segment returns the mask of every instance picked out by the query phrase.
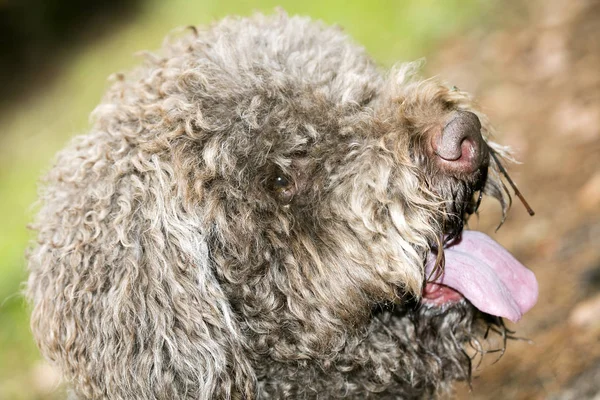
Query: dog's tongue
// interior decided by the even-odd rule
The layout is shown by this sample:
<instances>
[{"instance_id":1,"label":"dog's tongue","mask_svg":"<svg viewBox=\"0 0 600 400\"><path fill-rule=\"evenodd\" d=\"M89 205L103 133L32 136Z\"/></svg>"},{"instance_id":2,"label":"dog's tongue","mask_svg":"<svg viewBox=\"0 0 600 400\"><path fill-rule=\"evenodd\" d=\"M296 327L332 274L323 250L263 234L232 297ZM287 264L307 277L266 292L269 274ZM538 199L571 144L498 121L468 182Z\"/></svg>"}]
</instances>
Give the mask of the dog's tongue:
<instances>
[{"instance_id":1,"label":"dog's tongue","mask_svg":"<svg viewBox=\"0 0 600 400\"><path fill-rule=\"evenodd\" d=\"M516 323L536 302L538 295L538 284L533 273L519 262L502 246L485 234L475 231L463 231L461 239L456 240L444 249L445 259L445 266L443 274L435 280L435 283L441 283L459 292L480 310L486 313L506 318ZM435 256L430 256L426 265L426 276L430 276L435 262Z\"/></svg>"}]
</instances>

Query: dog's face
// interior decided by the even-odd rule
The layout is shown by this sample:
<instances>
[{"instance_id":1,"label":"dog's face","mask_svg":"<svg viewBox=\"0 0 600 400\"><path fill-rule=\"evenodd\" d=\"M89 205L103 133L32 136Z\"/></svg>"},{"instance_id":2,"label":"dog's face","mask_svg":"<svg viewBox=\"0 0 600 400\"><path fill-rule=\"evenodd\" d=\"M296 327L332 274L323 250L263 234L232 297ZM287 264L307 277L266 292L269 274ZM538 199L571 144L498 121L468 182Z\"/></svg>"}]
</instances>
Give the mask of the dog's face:
<instances>
[{"instance_id":1,"label":"dog's face","mask_svg":"<svg viewBox=\"0 0 600 400\"><path fill-rule=\"evenodd\" d=\"M94 133L61 156L63 162L55 168L39 223L41 245L32 252L30 292L35 304L33 326L43 351L59 363L81 396L141 394L151 396L195 395L203 399L221 395L274 398L398 396L415 397L430 395L452 380L470 376L470 360L462 347L501 317L517 319L535 302L535 279L489 237L462 231L465 220L476 210L482 192L498 198L506 209L507 195L491 157L487 119L475 110L466 94L431 80L419 81L410 63L383 76L366 55L338 31L298 18L258 18L226 21L203 33L193 32L169 45L165 58L151 59L134 79L117 82L97 111ZM76 324L72 331L55 325L44 311L59 321ZM75 205L73 220L57 215L69 208L68 199ZM76 248L77 260L59 258ZM153 324L148 309L162 316ZM134 344L122 344L127 331ZM61 311L50 299L69 306ZM42 337L44 329L54 333L50 339ZM81 246L69 243L81 235ZM89 356L87 346L102 356Z\"/></svg>"}]
</instances>

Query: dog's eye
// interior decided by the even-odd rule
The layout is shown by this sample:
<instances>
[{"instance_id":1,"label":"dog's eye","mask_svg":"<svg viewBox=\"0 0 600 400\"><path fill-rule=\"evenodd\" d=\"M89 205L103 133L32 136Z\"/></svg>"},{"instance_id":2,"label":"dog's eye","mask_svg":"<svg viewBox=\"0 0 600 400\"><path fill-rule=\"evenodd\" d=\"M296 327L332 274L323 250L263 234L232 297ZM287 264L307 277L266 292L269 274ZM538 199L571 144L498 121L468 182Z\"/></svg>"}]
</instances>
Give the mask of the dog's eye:
<instances>
[{"instance_id":1,"label":"dog's eye","mask_svg":"<svg viewBox=\"0 0 600 400\"><path fill-rule=\"evenodd\" d=\"M278 175L274 178L273 183L273 188L277 190L284 189L288 188L290 185L290 183L289 179L281 175Z\"/></svg>"},{"instance_id":2,"label":"dog's eye","mask_svg":"<svg viewBox=\"0 0 600 400\"><path fill-rule=\"evenodd\" d=\"M280 201L285 204L289 203L292 199L295 193L295 187L291 179L287 177L282 173L277 173L272 176L269 186L271 190Z\"/></svg>"}]
</instances>

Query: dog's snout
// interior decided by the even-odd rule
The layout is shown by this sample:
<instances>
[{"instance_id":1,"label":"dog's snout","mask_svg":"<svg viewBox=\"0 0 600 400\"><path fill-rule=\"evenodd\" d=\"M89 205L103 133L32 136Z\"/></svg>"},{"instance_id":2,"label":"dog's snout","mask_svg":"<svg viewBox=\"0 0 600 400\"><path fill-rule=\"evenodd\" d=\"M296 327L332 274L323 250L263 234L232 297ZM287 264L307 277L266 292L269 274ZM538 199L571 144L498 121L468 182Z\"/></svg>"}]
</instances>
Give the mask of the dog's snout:
<instances>
[{"instance_id":1,"label":"dog's snout","mask_svg":"<svg viewBox=\"0 0 600 400\"><path fill-rule=\"evenodd\" d=\"M487 160L487 146L481 134L481 124L479 119L473 112L458 110L451 115L444 127L436 132L431 138L431 147L440 167L450 173L456 172L463 173L473 172L479 169Z\"/></svg>"}]
</instances>

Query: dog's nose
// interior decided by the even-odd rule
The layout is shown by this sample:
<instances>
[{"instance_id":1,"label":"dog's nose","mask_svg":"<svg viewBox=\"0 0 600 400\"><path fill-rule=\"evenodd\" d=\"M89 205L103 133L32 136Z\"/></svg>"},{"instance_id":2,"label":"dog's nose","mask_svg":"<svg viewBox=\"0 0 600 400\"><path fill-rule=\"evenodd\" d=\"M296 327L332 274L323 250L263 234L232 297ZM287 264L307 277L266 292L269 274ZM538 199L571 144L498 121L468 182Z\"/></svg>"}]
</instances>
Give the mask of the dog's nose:
<instances>
[{"instance_id":1,"label":"dog's nose","mask_svg":"<svg viewBox=\"0 0 600 400\"><path fill-rule=\"evenodd\" d=\"M469 173L477 170L488 160L488 151L487 146L481 134L481 124L479 118L473 113L468 111L456 110L449 118L445 126L434 134L431 139L431 145L434 153L441 168L450 173Z\"/></svg>"}]
</instances>

